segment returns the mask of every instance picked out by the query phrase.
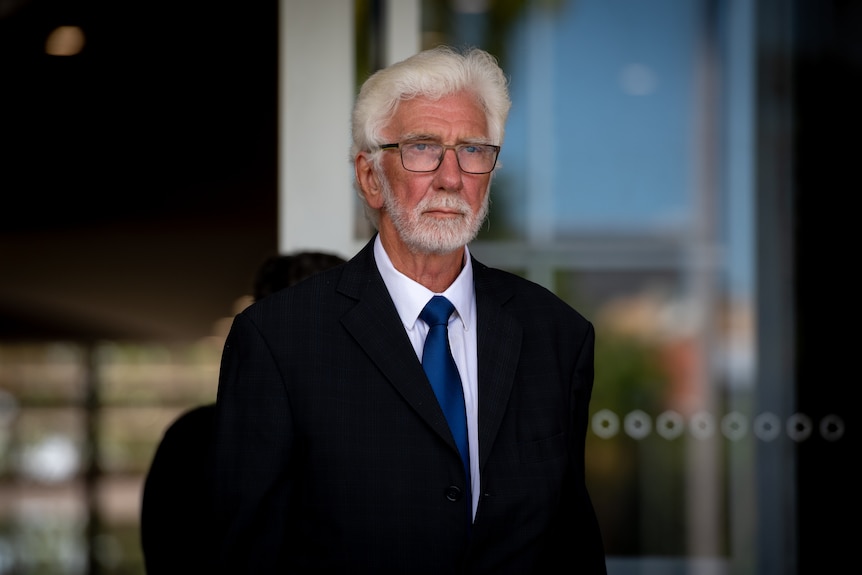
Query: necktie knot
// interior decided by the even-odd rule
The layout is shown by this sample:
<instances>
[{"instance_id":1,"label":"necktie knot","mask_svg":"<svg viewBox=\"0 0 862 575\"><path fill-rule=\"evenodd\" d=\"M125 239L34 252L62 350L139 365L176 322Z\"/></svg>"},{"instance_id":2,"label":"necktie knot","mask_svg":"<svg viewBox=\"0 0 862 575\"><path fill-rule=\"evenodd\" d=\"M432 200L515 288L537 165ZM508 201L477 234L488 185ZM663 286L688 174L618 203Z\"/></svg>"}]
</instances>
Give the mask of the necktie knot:
<instances>
[{"instance_id":1,"label":"necktie knot","mask_svg":"<svg viewBox=\"0 0 862 575\"><path fill-rule=\"evenodd\" d=\"M442 296L435 295L429 301L423 309L419 316L424 321L430 326L441 325L446 325L450 316L455 309L453 304L449 300Z\"/></svg>"}]
</instances>

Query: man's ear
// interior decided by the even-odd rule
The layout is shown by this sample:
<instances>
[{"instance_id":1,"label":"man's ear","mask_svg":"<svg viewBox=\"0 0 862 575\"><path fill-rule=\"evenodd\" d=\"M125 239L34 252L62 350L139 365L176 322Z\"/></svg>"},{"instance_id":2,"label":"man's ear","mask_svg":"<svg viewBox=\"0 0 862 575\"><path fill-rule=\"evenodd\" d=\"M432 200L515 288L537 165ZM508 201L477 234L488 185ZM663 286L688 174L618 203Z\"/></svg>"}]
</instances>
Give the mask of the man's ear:
<instances>
[{"instance_id":1,"label":"man's ear","mask_svg":"<svg viewBox=\"0 0 862 575\"><path fill-rule=\"evenodd\" d=\"M380 182L374 169L373 165L366 152L359 152L354 163L356 179L359 184L366 202L371 208L378 209L383 206L383 200Z\"/></svg>"}]
</instances>

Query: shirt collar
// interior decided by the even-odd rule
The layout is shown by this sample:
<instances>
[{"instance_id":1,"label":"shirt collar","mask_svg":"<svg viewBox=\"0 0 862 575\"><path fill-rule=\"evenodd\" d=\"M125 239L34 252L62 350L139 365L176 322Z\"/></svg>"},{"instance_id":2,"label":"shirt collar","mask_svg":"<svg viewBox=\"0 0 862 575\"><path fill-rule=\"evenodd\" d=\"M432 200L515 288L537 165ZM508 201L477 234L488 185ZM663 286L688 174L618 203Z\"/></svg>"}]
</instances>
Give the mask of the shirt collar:
<instances>
[{"instance_id":1,"label":"shirt collar","mask_svg":"<svg viewBox=\"0 0 862 575\"><path fill-rule=\"evenodd\" d=\"M375 240L374 249L376 264L386 286L391 295L397 311L406 329L412 330L421 311L433 295L443 295L454 305L457 317L465 330L470 323L470 314L474 307L472 303L474 297L472 260L467 245L464 251L464 266L454 282L441 294L436 294L395 269L378 235Z\"/></svg>"}]
</instances>

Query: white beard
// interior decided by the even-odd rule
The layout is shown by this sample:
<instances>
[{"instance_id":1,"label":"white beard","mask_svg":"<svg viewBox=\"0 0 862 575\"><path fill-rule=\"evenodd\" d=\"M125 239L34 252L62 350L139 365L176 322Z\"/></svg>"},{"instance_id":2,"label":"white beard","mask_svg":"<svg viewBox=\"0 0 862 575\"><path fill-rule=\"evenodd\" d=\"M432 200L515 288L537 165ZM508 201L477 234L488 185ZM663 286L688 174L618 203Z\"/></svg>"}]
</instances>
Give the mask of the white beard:
<instances>
[{"instance_id":1,"label":"white beard","mask_svg":"<svg viewBox=\"0 0 862 575\"><path fill-rule=\"evenodd\" d=\"M468 203L455 193L437 193L425 199L411 210L403 206L395 196L387 179L383 174L379 174L381 182L385 210L404 244L413 252L432 254L445 254L458 250L474 239L488 215L490 194L488 189L481 206L477 213L472 212ZM459 217L435 218L422 215L425 211L438 208L455 209L460 213Z\"/></svg>"}]
</instances>

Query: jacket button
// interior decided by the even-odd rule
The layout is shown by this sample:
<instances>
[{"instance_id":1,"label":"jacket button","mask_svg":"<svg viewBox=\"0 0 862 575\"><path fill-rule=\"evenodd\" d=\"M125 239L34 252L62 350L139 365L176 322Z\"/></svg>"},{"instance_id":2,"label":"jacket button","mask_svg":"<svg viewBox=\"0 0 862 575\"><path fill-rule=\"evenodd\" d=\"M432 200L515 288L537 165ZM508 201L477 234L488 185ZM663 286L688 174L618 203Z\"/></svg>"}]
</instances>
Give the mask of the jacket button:
<instances>
[{"instance_id":1,"label":"jacket button","mask_svg":"<svg viewBox=\"0 0 862 575\"><path fill-rule=\"evenodd\" d=\"M444 492L446 499L452 502L456 502L462 500L462 490L457 486L453 485L446 488Z\"/></svg>"}]
</instances>

